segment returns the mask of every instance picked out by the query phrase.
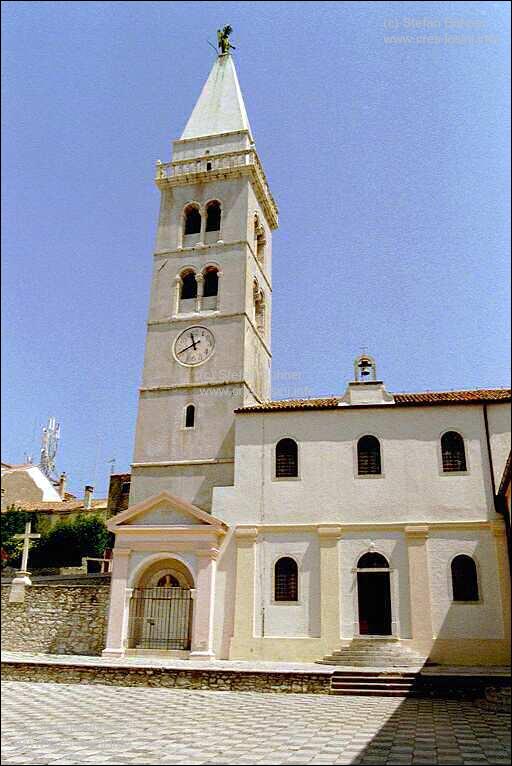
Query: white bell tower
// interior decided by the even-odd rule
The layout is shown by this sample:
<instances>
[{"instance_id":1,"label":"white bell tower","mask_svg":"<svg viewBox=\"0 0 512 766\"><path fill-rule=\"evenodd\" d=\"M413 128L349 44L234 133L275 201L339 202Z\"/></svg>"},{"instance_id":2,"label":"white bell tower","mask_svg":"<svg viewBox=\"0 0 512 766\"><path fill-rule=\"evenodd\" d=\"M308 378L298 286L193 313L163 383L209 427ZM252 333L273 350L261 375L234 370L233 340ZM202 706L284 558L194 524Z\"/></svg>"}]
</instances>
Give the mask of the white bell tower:
<instances>
[{"instance_id":1,"label":"white bell tower","mask_svg":"<svg viewBox=\"0 0 512 766\"><path fill-rule=\"evenodd\" d=\"M140 392L130 499L130 505L166 490L208 511L211 507L212 487L232 485L234 465L234 409L270 398L271 251L272 231L278 224L277 209L256 150L232 57L229 52L219 54L180 139L173 143L173 160L168 163L157 162L156 183L162 194L156 242L142 386Z\"/></svg>"}]
</instances>

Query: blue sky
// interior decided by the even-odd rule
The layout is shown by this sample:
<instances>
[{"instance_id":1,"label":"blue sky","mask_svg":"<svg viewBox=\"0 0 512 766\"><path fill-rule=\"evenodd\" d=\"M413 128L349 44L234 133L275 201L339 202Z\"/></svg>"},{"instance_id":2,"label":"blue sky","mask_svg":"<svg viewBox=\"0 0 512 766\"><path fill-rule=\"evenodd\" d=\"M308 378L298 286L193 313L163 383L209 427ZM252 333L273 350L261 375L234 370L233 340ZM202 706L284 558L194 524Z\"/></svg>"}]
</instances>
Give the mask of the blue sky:
<instances>
[{"instance_id":1,"label":"blue sky","mask_svg":"<svg viewBox=\"0 0 512 766\"><path fill-rule=\"evenodd\" d=\"M26 451L38 460L40 429L51 414L62 424L57 469L67 471L74 492L93 481L98 496L106 492L110 458L116 458L116 470L129 470L143 357L153 247L160 196L153 182L155 160L169 161L171 141L180 135L212 65L216 27L229 23L234 27L235 60L257 147L280 210L280 230L274 235L273 312L273 396L279 397L341 393L352 374L352 360L364 345L377 359L379 375L391 391L508 386L510 370L509 242L509 114L510 6L503 2L257 2L3 2L3 132L3 344L2 459L20 463Z\"/></svg>"}]
</instances>

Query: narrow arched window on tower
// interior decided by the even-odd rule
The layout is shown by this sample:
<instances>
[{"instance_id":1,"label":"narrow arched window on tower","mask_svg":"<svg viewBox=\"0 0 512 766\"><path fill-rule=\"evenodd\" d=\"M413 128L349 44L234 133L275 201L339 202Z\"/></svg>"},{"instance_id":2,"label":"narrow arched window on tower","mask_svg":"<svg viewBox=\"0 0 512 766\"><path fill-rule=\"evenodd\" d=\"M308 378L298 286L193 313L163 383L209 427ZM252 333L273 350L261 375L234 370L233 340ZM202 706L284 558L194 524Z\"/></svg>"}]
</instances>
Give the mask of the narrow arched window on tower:
<instances>
[{"instance_id":1,"label":"narrow arched window on tower","mask_svg":"<svg viewBox=\"0 0 512 766\"><path fill-rule=\"evenodd\" d=\"M254 233L255 251L257 260L263 265L265 258L265 249L266 241L265 232L264 228L260 222L257 213L254 218Z\"/></svg>"},{"instance_id":2,"label":"narrow arched window on tower","mask_svg":"<svg viewBox=\"0 0 512 766\"><path fill-rule=\"evenodd\" d=\"M258 282L254 279L253 286L253 295L254 317L254 322L259 333L263 336L265 333L265 299L263 291L259 287Z\"/></svg>"},{"instance_id":3,"label":"narrow arched window on tower","mask_svg":"<svg viewBox=\"0 0 512 766\"><path fill-rule=\"evenodd\" d=\"M282 557L276 562L274 570L274 601L298 601L298 569L296 561L290 557Z\"/></svg>"},{"instance_id":4,"label":"narrow arched window on tower","mask_svg":"<svg viewBox=\"0 0 512 766\"><path fill-rule=\"evenodd\" d=\"M195 299L197 296L197 285L196 276L193 271L188 271L181 275L182 280L180 297L182 301L183 300Z\"/></svg>"},{"instance_id":5,"label":"narrow arched window on tower","mask_svg":"<svg viewBox=\"0 0 512 766\"><path fill-rule=\"evenodd\" d=\"M192 404L188 404L185 410L185 428L195 428L195 406Z\"/></svg>"},{"instance_id":6,"label":"narrow arched window on tower","mask_svg":"<svg viewBox=\"0 0 512 766\"><path fill-rule=\"evenodd\" d=\"M189 205L185 208L184 215L184 235L200 234L201 229L201 215L197 205Z\"/></svg>"},{"instance_id":7,"label":"narrow arched window on tower","mask_svg":"<svg viewBox=\"0 0 512 766\"><path fill-rule=\"evenodd\" d=\"M217 296L218 292L218 283L219 279L218 274L218 270L214 267L209 267L204 271L203 295L205 298L210 297Z\"/></svg>"},{"instance_id":8,"label":"narrow arched window on tower","mask_svg":"<svg viewBox=\"0 0 512 766\"><path fill-rule=\"evenodd\" d=\"M221 225L221 203L217 201L213 201L208 204L206 214L206 232L216 232L220 231Z\"/></svg>"},{"instance_id":9,"label":"narrow arched window on tower","mask_svg":"<svg viewBox=\"0 0 512 766\"><path fill-rule=\"evenodd\" d=\"M477 570L475 562L469 555L462 554L455 557L451 563L452 586L453 598L454 601L479 601L479 596Z\"/></svg>"},{"instance_id":10,"label":"narrow arched window on tower","mask_svg":"<svg viewBox=\"0 0 512 766\"><path fill-rule=\"evenodd\" d=\"M298 477L298 445L292 438L284 438L279 441L276 446L275 461L275 472L276 478L293 478Z\"/></svg>"},{"instance_id":11,"label":"narrow arched window on tower","mask_svg":"<svg viewBox=\"0 0 512 766\"><path fill-rule=\"evenodd\" d=\"M458 433L454 431L449 431L442 436L441 441L441 445L443 472L458 472L467 470L464 443L462 436Z\"/></svg>"},{"instance_id":12,"label":"narrow arched window on tower","mask_svg":"<svg viewBox=\"0 0 512 766\"><path fill-rule=\"evenodd\" d=\"M380 444L377 438L371 435L367 435L360 438L357 445L358 469L358 475L376 475L381 474L381 463Z\"/></svg>"}]
</instances>

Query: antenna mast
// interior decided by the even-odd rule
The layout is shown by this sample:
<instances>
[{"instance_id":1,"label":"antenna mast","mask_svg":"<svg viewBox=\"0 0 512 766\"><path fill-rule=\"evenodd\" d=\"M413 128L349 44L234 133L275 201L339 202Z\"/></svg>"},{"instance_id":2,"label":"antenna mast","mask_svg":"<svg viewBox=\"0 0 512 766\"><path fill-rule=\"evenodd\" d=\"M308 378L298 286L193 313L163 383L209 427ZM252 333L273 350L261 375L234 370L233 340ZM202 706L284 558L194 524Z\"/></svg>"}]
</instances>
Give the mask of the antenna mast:
<instances>
[{"instance_id":1,"label":"antenna mast","mask_svg":"<svg viewBox=\"0 0 512 766\"><path fill-rule=\"evenodd\" d=\"M56 423L55 417L49 417L47 426L43 428L43 432L41 444L42 444L40 456L40 467L42 471L47 477L51 479L55 470L55 459L58 447L60 436L60 425Z\"/></svg>"}]
</instances>

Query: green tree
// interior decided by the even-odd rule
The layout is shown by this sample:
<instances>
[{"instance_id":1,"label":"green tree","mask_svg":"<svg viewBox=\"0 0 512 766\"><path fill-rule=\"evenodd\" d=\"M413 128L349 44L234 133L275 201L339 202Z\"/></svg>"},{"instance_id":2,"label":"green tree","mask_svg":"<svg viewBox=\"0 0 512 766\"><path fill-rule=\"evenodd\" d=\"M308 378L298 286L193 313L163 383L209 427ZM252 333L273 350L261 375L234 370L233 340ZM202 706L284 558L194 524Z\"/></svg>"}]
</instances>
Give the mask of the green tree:
<instances>
[{"instance_id":1,"label":"green tree","mask_svg":"<svg viewBox=\"0 0 512 766\"><path fill-rule=\"evenodd\" d=\"M23 544L22 540L15 539L15 535L25 532L25 526L28 521L32 521L32 532L38 532L37 514L24 511L12 504L0 517L0 527L2 558L2 566L19 566Z\"/></svg>"},{"instance_id":2,"label":"green tree","mask_svg":"<svg viewBox=\"0 0 512 766\"><path fill-rule=\"evenodd\" d=\"M73 521L60 521L46 533L44 533L33 550L31 557L32 567L42 568L47 567L79 566L83 556L103 557L105 548L109 546L111 537L102 518L96 515L79 514Z\"/></svg>"}]
</instances>

